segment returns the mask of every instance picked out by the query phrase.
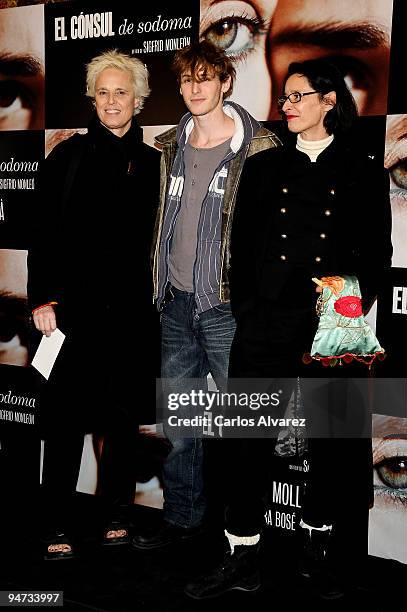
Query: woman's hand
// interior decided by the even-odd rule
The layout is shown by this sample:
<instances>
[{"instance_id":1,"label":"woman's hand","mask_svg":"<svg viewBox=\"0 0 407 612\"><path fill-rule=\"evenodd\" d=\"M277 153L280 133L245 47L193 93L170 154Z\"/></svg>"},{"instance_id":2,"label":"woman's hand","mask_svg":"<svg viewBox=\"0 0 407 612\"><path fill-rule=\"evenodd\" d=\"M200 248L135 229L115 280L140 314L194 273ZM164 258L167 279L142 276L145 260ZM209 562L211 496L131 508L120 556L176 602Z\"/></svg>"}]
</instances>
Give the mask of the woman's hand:
<instances>
[{"instance_id":1,"label":"woman's hand","mask_svg":"<svg viewBox=\"0 0 407 612\"><path fill-rule=\"evenodd\" d=\"M51 333L56 330L56 317L54 307L49 305L38 308L34 311L33 316L33 321L35 326L38 331L42 332L45 336L50 337Z\"/></svg>"},{"instance_id":2,"label":"woman's hand","mask_svg":"<svg viewBox=\"0 0 407 612\"><path fill-rule=\"evenodd\" d=\"M313 277L312 280L317 284L316 291L317 293L321 293L324 287L328 287L336 296L344 290L345 282L343 278L339 276L331 276L329 277L323 277L320 279Z\"/></svg>"}]
</instances>

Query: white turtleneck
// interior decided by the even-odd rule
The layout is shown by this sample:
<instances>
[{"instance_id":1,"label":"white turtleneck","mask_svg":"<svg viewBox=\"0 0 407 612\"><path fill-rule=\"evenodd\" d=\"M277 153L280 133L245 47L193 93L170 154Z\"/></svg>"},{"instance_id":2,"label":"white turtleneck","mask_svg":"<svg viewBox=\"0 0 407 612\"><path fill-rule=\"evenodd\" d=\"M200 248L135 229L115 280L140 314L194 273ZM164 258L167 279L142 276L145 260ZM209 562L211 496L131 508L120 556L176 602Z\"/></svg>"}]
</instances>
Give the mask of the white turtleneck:
<instances>
[{"instance_id":1,"label":"white turtleneck","mask_svg":"<svg viewBox=\"0 0 407 612\"><path fill-rule=\"evenodd\" d=\"M300 134L298 134L296 148L300 151L308 155L312 162L315 162L319 154L329 145L330 145L334 138L334 135L330 135L322 140L306 140L302 138Z\"/></svg>"}]
</instances>

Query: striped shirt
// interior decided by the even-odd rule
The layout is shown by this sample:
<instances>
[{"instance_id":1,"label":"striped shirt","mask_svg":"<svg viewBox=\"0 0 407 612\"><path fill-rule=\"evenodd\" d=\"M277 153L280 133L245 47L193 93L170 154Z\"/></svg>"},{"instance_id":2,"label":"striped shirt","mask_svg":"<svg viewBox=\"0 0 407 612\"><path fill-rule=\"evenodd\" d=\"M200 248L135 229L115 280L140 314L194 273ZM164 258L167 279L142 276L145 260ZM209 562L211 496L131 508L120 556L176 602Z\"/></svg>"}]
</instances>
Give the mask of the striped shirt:
<instances>
[{"instance_id":1,"label":"striped shirt","mask_svg":"<svg viewBox=\"0 0 407 612\"><path fill-rule=\"evenodd\" d=\"M198 313L208 310L220 304L219 294L220 286L220 253L224 196L228 173L229 162L246 146L247 149L259 125L243 108L232 102L224 104L224 112L233 118L235 125L235 132L230 142L230 146L214 170L213 174L201 205L196 232L195 261L185 261L187 267L193 265L193 288ZM178 149L174 159L167 185L166 202L162 222L158 258L158 270L157 305L160 310L168 284L172 279L177 287L177 273L175 268L171 269L172 248L178 220L182 204L186 178L185 149L189 136L193 128L192 116L189 112L180 122L177 132Z\"/></svg>"},{"instance_id":2,"label":"striped shirt","mask_svg":"<svg viewBox=\"0 0 407 612\"><path fill-rule=\"evenodd\" d=\"M220 242L221 238L221 198L212 199L210 213L205 216L204 223L200 225L200 220L204 201L208 192L211 182L218 167L230 149L230 138L216 147L196 149L187 143L184 152L185 180L180 209L178 214L172 239L169 260L169 281L180 291L193 292L197 287L197 301L209 299L211 304L219 303L217 296L219 285L218 275ZM197 250L198 244L205 244L205 251L197 259ZM198 260L200 265L195 270L195 264Z\"/></svg>"}]
</instances>

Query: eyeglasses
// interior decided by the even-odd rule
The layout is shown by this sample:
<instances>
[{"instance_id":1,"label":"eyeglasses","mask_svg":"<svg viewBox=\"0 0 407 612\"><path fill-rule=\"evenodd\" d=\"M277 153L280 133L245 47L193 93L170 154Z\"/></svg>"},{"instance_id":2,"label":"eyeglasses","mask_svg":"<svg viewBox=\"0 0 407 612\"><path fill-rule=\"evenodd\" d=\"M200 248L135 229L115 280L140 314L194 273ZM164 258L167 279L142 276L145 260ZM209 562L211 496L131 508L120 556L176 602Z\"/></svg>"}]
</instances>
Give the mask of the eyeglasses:
<instances>
[{"instance_id":1,"label":"eyeglasses","mask_svg":"<svg viewBox=\"0 0 407 612\"><path fill-rule=\"evenodd\" d=\"M312 95L310 94L320 93L316 91L304 92L299 92L295 91L286 96L282 96L277 99L277 104L280 109L284 105L287 100L294 104L300 102L303 96Z\"/></svg>"}]
</instances>

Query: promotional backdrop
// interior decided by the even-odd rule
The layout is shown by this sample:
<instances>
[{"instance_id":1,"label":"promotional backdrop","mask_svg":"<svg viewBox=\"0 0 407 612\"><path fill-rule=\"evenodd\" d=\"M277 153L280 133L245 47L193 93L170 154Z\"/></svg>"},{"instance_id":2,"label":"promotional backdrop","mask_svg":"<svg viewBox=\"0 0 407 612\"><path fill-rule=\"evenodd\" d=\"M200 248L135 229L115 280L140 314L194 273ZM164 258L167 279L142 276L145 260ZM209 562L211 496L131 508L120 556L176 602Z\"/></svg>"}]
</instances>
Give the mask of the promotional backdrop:
<instances>
[{"instance_id":1,"label":"promotional backdrop","mask_svg":"<svg viewBox=\"0 0 407 612\"><path fill-rule=\"evenodd\" d=\"M36 423L41 406L28 356L28 314L26 310L26 253L31 241L30 227L41 218L41 187L39 170L45 156L61 140L85 129L93 112L91 103L85 94L85 64L102 50L115 48L139 57L148 67L152 92L138 118L147 143L154 147L154 136L180 120L184 110L177 83L169 68L174 51L201 37L225 49L235 64L237 80L232 99L244 106L257 119L268 122L278 120L275 99L281 94L282 80L290 61L326 56L342 70L359 107L358 137L364 139L372 155L381 155L391 178L394 256L391 278L379 297L377 311L377 333L389 356L380 369L380 375L406 377L405 346L407 314L407 104L403 91L405 70L407 9L404 0L258 0L178 0L174 4L158 0L130 5L120 0L37 2L0 1L0 466L1 473L8 475L2 487L11 487L10 469L16 456L27 457L26 483L36 487L38 472L31 467L39 446ZM374 419L375 503L370 522L370 553L407 562L407 449L405 420L376 415ZM271 483L270 507L265 523L279 529L292 530L301 513L301 487L309 467L293 432L283 432L275 460L281 462L281 480ZM158 457L165 455L154 446L154 461L141 479L159 484ZM89 490L95 477L84 469L81 474L82 490ZM361 202L366 211L367 232L369 224L369 201ZM154 403L154 397L144 397L141 401Z\"/></svg>"}]
</instances>

